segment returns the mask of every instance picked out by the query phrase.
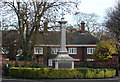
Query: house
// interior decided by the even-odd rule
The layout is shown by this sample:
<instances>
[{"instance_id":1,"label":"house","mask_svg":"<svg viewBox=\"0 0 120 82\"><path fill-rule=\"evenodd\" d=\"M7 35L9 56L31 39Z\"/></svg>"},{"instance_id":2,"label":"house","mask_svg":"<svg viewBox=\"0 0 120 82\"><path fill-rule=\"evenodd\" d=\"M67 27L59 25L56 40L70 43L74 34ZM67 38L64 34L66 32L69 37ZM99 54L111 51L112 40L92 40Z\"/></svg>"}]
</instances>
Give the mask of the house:
<instances>
[{"instance_id":1,"label":"house","mask_svg":"<svg viewBox=\"0 0 120 82\"><path fill-rule=\"evenodd\" d=\"M86 31L85 30L85 23L83 22L81 22L81 31L69 32L65 33L67 34L66 42L67 42L66 48L67 47L68 52L70 56L76 59L78 59L78 61L94 61L93 57L93 53L96 47L96 44L99 40L90 33ZM39 38L40 38L38 42L38 44L36 44L34 49L34 53L37 57L39 54L38 62L41 62L43 64L45 61L48 61L48 65L51 66L52 66L52 62L51 58L54 58L57 54L58 50L59 52L60 44L60 32L53 31L51 32L46 33L44 36L41 36L40 34ZM48 52L47 55L48 56L50 57L47 57L47 60L44 59L44 54L45 56L46 52ZM46 46L48 50L45 49ZM53 56L50 56L51 55Z\"/></svg>"},{"instance_id":2,"label":"house","mask_svg":"<svg viewBox=\"0 0 120 82\"><path fill-rule=\"evenodd\" d=\"M72 32L68 31L66 32L67 36L66 40L67 44L66 46L68 50L70 56L78 60L78 62L81 61L94 61L93 56L93 52L95 49L97 45L95 44L100 41L90 33L86 31L85 30L85 25L84 27L85 23L83 21L81 24L81 31L74 31ZM34 53L33 55L35 59L35 63L36 62L40 64L45 64L51 66L52 66L52 61L51 59L56 57L60 47L60 31L48 31L47 33L39 32L37 33L37 37L36 44L34 48ZM18 36L18 32L15 30L7 30L2 32L3 38L2 36L3 43L4 44L2 44L4 48L3 51L7 53L5 54L4 52L3 56L5 59L6 57L9 62L9 59L7 58L14 58L14 56L13 57L10 55L5 55L10 52L8 51L6 51L6 45L12 46L14 46L9 50L16 52L16 48L14 44L15 40L20 37L16 37ZM105 65L109 63L109 65L114 65L114 67L117 65L118 61L117 57L113 57L113 58L108 61L109 62L104 62L104 66ZM103 62L98 62L98 64L103 64ZM14 55L18 55L15 53L11 54ZM8 42L12 43L9 45Z\"/></svg>"}]
</instances>

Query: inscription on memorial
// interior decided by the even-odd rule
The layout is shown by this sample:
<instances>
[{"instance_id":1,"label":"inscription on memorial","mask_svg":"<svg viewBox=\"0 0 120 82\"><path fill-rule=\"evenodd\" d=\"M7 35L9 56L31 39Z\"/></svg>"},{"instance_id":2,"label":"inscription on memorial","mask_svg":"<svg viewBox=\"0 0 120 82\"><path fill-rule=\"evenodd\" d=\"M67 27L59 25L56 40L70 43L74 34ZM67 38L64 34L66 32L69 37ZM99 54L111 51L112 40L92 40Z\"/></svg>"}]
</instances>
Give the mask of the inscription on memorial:
<instances>
[{"instance_id":1,"label":"inscription on memorial","mask_svg":"<svg viewBox=\"0 0 120 82\"><path fill-rule=\"evenodd\" d=\"M58 62L58 68L72 68L72 62L68 61L63 61L65 62Z\"/></svg>"}]
</instances>

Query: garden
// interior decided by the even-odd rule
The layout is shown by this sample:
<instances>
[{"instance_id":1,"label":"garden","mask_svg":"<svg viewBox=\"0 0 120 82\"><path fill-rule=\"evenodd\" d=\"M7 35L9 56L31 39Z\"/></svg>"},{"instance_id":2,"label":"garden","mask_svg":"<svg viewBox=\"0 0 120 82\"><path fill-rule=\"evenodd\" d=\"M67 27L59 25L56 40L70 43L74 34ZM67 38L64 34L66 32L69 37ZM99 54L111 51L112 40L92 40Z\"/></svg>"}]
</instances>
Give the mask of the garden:
<instances>
[{"instance_id":1,"label":"garden","mask_svg":"<svg viewBox=\"0 0 120 82\"><path fill-rule=\"evenodd\" d=\"M100 78L108 78L115 77L116 75L116 70L111 68L94 68L82 67L78 67L74 69L56 69L49 67L44 66L39 64L25 65L15 65L9 64L9 67L4 66L4 71L7 77L8 76L12 78L17 78L32 79L83 79L90 78L88 79L97 78L95 79Z\"/></svg>"},{"instance_id":2,"label":"garden","mask_svg":"<svg viewBox=\"0 0 120 82\"><path fill-rule=\"evenodd\" d=\"M106 78L115 77L116 73L116 70L112 69L100 69L84 68L68 69L61 69L45 68L35 68L19 67L11 67L9 70L9 76L17 78L33 79L73 79L88 78Z\"/></svg>"}]
</instances>

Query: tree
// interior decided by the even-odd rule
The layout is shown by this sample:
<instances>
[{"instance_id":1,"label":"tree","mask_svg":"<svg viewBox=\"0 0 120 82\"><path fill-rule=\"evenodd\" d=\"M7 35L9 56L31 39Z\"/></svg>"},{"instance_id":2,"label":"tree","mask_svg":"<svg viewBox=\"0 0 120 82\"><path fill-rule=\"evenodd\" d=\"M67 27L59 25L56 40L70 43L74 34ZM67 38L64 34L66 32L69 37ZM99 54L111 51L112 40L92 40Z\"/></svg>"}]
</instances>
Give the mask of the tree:
<instances>
[{"instance_id":1,"label":"tree","mask_svg":"<svg viewBox=\"0 0 120 82\"><path fill-rule=\"evenodd\" d=\"M115 40L115 38L113 36L112 37L110 32L105 30L106 29L102 30L102 29L97 32L93 32L94 36L100 40Z\"/></svg>"},{"instance_id":2,"label":"tree","mask_svg":"<svg viewBox=\"0 0 120 82\"><path fill-rule=\"evenodd\" d=\"M116 46L118 53L118 61L120 65L120 1L118 0L117 5L113 8L109 8L111 9L107 10L107 18L108 20L106 22L106 26L109 30L111 34L118 42L117 46L116 44L117 48Z\"/></svg>"},{"instance_id":3,"label":"tree","mask_svg":"<svg viewBox=\"0 0 120 82\"><path fill-rule=\"evenodd\" d=\"M97 15L93 13L93 14L82 13L80 12L76 12L74 15L74 20L78 23L76 25L77 27L81 27L81 22L84 21L85 22L86 30L91 33L92 33L99 30L101 26L101 25L98 21L99 16L97 16Z\"/></svg>"},{"instance_id":4,"label":"tree","mask_svg":"<svg viewBox=\"0 0 120 82\"><path fill-rule=\"evenodd\" d=\"M116 46L117 42L115 41L110 40L106 41L107 40L103 40L98 43L96 48L94 52L94 57L96 60L105 61L103 60L108 60L108 59L113 57L110 55L114 54L117 54Z\"/></svg>"},{"instance_id":5,"label":"tree","mask_svg":"<svg viewBox=\"0 0 120 82\"><path fill-rule=\"evenodd\" d=\"M11 60L16 60L16 56L17 52L18 48L17 50L18 47L17 46L16 39L18 39L18 36L17 31L12 30L10 31L6 31L8 30L4 31L6 30L2 31L2 38L3 42L2 40L3 53L4 52L3 56L9 58ZM14 36L14 37L13 38L13 36Z\"/></svg>"},{"instance_id":6,"label":"tree","mask_svg":"<svg viewBox=\"0 0 120 82\"><path fill-rule=\"evenodd\" d=\"M110 30L112 36L113 35L120 44L120 2L118 2L117 6L113 7L115 8L113 10L112 8L107 11L107 19L108 19L106 23L106 27Z\"/></svg>"},{"instance_id":7,"label":"tree","mask_svg":"<svg viewBox=\"0 0 120 82\"><path fill-rule=\"evenodd\" d=\"M42 34L43 32L43 37L44 35L44 34L48 29L53 27L52 24L49 28L49 23L51 20L51 19L55 20L53 19L57 18L60 9L66 11L66 12L71 10L73 8L69 8L71 7L76 8L78 4L79 0L73 1L75 2L70 1L66 2L62 2L58 0L55 2L39 1L38 0L28 1L27 2L23 1L19 2L15 0L14 0L10 2L4 2L5 6L9 7L8 10L10 10L15 13L12 14L15 15L17 19L14 24L9 23L9 25L4 21L3 22L5 25L5 27L8 26L12 26L12 28L14 27L18 32L19 38L15 41L19 41L17 42L18 44L19 50L22 50L23 57L21 54L22 58L20 59L27 60L31 60L33 52L34 44L35 46L38 37L35 36L39 33L40 30ZM55 22L54 20L53 22ZM32 38L33 37L35 38Z\"/></svg>"}]
</instances>

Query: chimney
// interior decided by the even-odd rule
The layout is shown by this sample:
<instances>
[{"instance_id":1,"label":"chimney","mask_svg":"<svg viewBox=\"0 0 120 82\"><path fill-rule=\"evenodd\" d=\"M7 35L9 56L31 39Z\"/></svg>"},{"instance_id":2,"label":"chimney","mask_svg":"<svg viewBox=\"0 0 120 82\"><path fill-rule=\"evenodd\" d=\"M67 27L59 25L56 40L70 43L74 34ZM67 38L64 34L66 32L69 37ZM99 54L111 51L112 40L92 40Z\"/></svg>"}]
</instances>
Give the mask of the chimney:
<instances>
[{"instance_id":1,"label":"chimney","mask_svg":"<svg viewBox=\"0 0 120 82\"><path fill-rule=\"evenodd\" d=\"M81 33L85 33L85 22L83 20L81 23Z\"/></svg>"}]
</instances>

